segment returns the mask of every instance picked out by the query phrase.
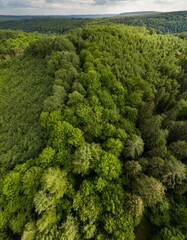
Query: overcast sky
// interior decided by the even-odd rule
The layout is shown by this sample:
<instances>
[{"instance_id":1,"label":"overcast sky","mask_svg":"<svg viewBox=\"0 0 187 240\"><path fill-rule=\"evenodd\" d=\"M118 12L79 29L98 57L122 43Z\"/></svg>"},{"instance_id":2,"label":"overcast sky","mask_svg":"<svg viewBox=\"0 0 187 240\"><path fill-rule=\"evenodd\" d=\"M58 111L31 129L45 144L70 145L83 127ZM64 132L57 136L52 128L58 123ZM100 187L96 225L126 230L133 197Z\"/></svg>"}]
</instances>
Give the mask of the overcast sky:
<instances>
[{"instance_id":1,"label":"overcast sky","mask_svg":"<svg viewBox=\"0 0 187 240\"><path fill-rule=\"evenodd\" d=\"M116 13L136 11L168 11L187 10L187 0L0 0L0 14L3 15L7 14L14 15L25 15L29 14L34 15L55 15L84 14L91 14L112 13Z\"/></svg>"}]
</instances>

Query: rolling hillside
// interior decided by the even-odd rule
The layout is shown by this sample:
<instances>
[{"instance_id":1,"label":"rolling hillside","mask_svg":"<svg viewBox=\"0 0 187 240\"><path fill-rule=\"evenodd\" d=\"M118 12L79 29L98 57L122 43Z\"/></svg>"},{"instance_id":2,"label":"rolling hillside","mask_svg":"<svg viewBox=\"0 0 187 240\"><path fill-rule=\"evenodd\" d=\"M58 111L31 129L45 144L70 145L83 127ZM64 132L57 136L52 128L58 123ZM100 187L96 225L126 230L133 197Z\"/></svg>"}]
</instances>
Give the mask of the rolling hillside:
<instances>
[{"instance_id":1,"label":"rolling hillside","mask_svg":"<svg viewBox=\"0 0 187 240\"><path fill-rule=\"evenodd\" d=\"M94 24L73 30L62 36L44 36L29 42L21 55L3 59L0 63L0 107L1 113L0 124L0 186L0 240L44 240L48 239L63 240L76 240L89 239L104 240L108 239L129 240L139 239L152 240L185 240L187 236L187 204L186 189L187 175L186 169L187 161L187 71L186 64L187 42L175 36L158 34L146 28L112 24L108 25Z\"/></svg>"},{"instance_id":2,"label":"rolling hillside","mask_svg":"<svg viewBox=\"0 0 187 240\"><path fill-rule=\"evenodd\" d=\"M0 29L5 29L20 30L28 32L32 32L49 33L63 34L73 29L81 27L86 25L93 24L111 24L113 23L118 24L122 24L140 26L145 26L149 29L154 28L157 32L166 33L178 33L187 32L187 11L180 12L170 12L166 13L152 12L138 12L124 13L117 15L83 15L61 16L31 16L33 17L22 16L15 18L18 20L4 21L0 22Z\"/></svg>"}]
</instances>

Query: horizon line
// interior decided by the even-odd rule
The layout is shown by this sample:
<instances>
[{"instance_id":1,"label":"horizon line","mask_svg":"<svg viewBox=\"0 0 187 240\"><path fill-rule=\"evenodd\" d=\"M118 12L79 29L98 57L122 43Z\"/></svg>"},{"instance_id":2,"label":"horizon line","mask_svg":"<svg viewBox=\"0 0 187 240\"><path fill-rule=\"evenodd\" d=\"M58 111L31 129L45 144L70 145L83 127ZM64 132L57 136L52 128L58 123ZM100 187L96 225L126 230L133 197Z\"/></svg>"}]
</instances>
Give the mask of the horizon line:
<instances>
[{"instance_id":1,"label":"horizon line","mask_svg":"<svg viewBox=\"0 0 187 240\"><path fill-rule=\"evenodd\" d=\"M145 10L145 11L143 10L141 11L131 11L115 13L89 13L91 14L87 13L73 14L74 13L70 14L0 14L0 16L79 16L79 15L83 16L87 16L87 15L91 16L98 15L98 16L103 15L118 15L128 13L150 13L148 12L157 13L166 13L183 12L187 12L187 10L164 11Z\"/></svg>"}]
</instances>

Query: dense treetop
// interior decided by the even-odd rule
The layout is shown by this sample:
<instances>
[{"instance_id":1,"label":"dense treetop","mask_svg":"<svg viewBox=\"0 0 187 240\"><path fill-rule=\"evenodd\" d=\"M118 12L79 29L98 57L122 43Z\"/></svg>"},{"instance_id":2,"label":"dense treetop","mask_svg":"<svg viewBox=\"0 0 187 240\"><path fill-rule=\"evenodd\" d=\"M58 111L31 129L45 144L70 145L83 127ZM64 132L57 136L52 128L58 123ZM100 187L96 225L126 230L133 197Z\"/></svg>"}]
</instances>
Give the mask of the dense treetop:
<instances>
[{"instance_id":1,"label":"dense treetop","mask_svg":"<svg viewBox=\"0 0 187 240\"><path fill-rule=\"evenodd\" d=\"M0 61L5 59L9 59L15 56L16 55L22 55L24 49L29 46L30 43L35 41L38 39L43 38L46 36L38 33L27 33L20 31L2 30L0 30Z\"/></svg>"},{"instance_id":2,"label":"dense treetop","mask_svg":"<svg viewBox=\"0 0 187 240\"><path fill-rule=\"evenodd\" d=\"M158 13L154 12L152 13L150 12L134 13L134 16L129 15L127 14L117 15L111 18L103 17L95 19L84 18L70 17L65 18L61 16L61 17L56 16L42 17L41 16L37 17L31 17L25 16L25 18L21 16L8 21L1 21L0 17L0 29L4 29L21 30L28 32L34 32L47 33L47 34L51 33L62 34L79 27L91 24L112 24L110 23L141 26L145 26L149 29L154 28L157 32L166 33L176 33L187 32L187 11L177 11L179 12Z\"/></svg>"},{"instance_id":3,"label":"dense treetop","mask_svg":"<svg viewBox=\"0 0 187 240\"><path fill-rule=\"evenodd\" d=\"M27 57L23 58L18 58L0 65L0 107L1 114L0 119L0 164L6 166L11 166L23 161L31 157L34 157L43 146L44 144L44 134L39 123L39 117L42 110L44 99L47 97L51 90L51 78L47 75L45 65L43 61L36 58Z\"/></svg>"},{"instance_id":4,"label":"dense treetop","mask_svg":"<svg viewBox=\"0 0 187 240\"><path fill-rule=\"evenodd\" d=\"M38 17L40 18L34 17L36 18L25 19L15 20L0 22L0 29L5 29L20 30L28 32L37 32L50 34L51 33L62 34L72 29L74 29L83 26L88 23L94 20L90 19L72 18L60 18L42 17L44 18Z\"/></svg>"},{"instance_id":5,"label":"dense treetop","mask_svg":"<svg viewBox=\"0 0 187 240\"><path fill-rule=\"evenodd\" d=\"M51 239L62 240L91 239L104 240L109 239L130 240L139 239L137 228L142 221L149 221L151 239L168 240L172 239L183 240L187 238L186 216L187 210L186 187L187 177L186 173L187 145L187 71L186 64L187 42L175 36L157 34L152 30L140 27L132 27L121 25L93 25L77 29L63 36L43 38L31 43L25 50L23 55L9 61L5 60L0 63L1 70L0 79L3 87L0 93L3 98L1 106L2 112L0 138L4 140L0 146L1 173L0 178L0 239L38 240Z\"/></svg>"},{"instance_id":6,"label":"dense treetop","mask_svg":"<svg viewBox=\"0 0 187 240\"><path fill-rule=\"evenodd\" d=\"M160 32L165 33L176 33L187 32L187 11L180 11L178 12L159 13L155 14L146 16L144 16L126 17L114 18L110 20L111 22L116 23L131 25L142 26L146 26L148 29L153 28Z\"/></svg>"}]
</instances>

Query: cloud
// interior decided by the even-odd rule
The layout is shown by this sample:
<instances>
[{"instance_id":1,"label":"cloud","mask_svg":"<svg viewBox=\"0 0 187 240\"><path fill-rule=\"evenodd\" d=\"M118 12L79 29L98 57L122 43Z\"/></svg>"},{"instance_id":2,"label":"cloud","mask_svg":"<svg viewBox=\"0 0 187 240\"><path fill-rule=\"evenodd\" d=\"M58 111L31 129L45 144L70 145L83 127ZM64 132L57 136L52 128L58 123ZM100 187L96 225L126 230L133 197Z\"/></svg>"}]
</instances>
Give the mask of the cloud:
<instances>
[{"instance_id":1,"label":"cloud","mask_svg":"<svg viewBox=\"0 0 187 240\"><path fill-rule=\"evenodd\" d=\"M119 4L128 3L132 3L137 1L139 0L94 0L94 5L110 5Z\"/></svg>"},{"instance_id":2,"label":"cloud","mask_svg":"<svg viewBox=\"0 0 187 240\"><path fill-rule=\"evenodd\" d=\"M42 14L49 15L53 15L58 14L56 15L79 14L92 14L115 13L139 11L168 11L187 10L187 0L0 0L0 14L27 15L25 14L37 15L35 14L42 15Z\"/></svg>"},{"instance_id":3,"label":"cloud","mask_svg":"<svg viewBox=\"0 0 187 240\"><path fill-rule=\"evenodd\" d=\"M135 2L140 0L78 0L80 1L74 0L45 0L46 3L51 4L69 4L73 3L76 4L80 4L97 5L108 5L119 4L131 2Z\"/></svg>"},{"instance_id":4,"label":"cloud","mask_svg":"<svg viewBox=\"0 0 187 240\"><path fill-rule=\"evenodd\" d=\"M6 7L11 6L9 7L16 6L17 7L30 5L30 2L32 1L17 0L0 0L0 5L4 6L8 6Z\"/></svg>"},{"instance_id":5,"label":"cloud","mask_svg":"<svg viewBox=\"0 0 187 240\"><path fill-rule=\"evenodd\" d=\"M44 1L45 0L37 0L39 1L33 0L0 0L0 6L3 6L5 8L24 8L37 7L41 5L43 5Z\"/></svg>"},{"instance_id":6,"label":"cloud","mask_svg":"<svg viewBox=\"0 0 187 240\"><path fill-rule=\"evenodd\" d=\"M74 0L45 0L46 3L51 4L72 4L70 3L79 4L93 4L91 3L95 0L78 0L80 1Z\"/></svg>"},{"instance_id":7,"label":"cloud","mask_svg":"<svg viewBox=\"0 0 187 240\"><path fill-rule=\"evenodd\" d=\"M176 2L176 0L155 0L154 2L157 4L171 4ZM179 2L180 2L180 1L179 0ZM182 1L181 0L181 2L182 2Z\"/></svg>"}]
</instances>

